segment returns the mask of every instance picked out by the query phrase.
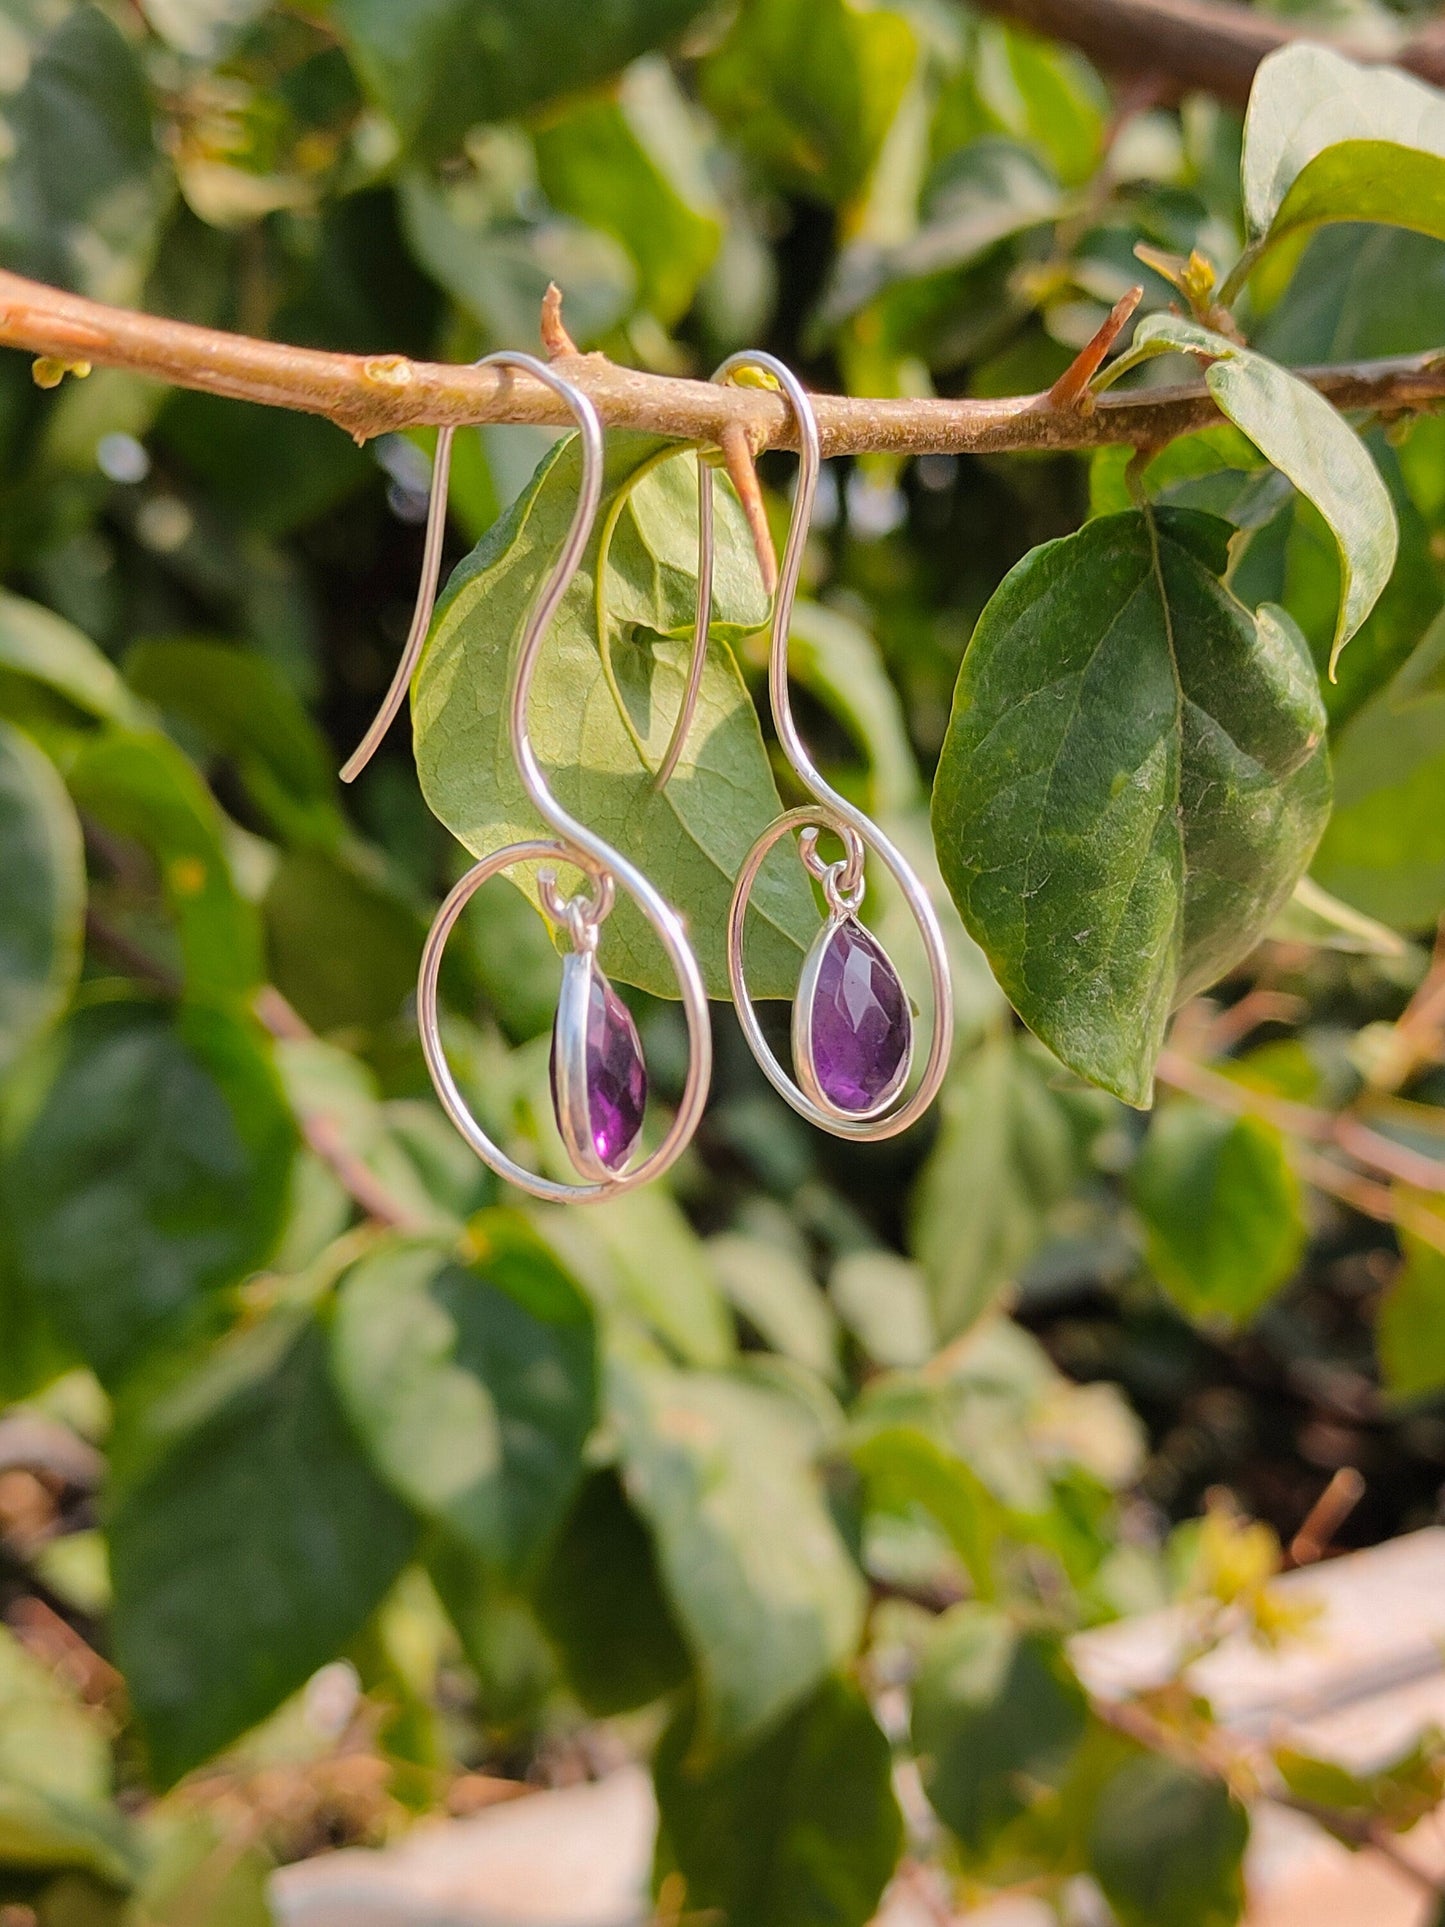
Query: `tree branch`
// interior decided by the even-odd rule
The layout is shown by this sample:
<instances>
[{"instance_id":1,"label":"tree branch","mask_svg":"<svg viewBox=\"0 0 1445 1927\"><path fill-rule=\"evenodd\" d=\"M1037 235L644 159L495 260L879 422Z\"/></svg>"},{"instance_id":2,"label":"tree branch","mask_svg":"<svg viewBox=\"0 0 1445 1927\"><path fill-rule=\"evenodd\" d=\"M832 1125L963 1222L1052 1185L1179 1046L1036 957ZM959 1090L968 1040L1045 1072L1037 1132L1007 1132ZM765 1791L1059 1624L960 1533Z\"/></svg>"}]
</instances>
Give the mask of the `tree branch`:
<instances>
[{"instance_id":1,"label":"tree branch","mask_svg":"<svg viewBox=\"0 0 1445 1927\"><path fill-rule=\"evenodd\" d=\"M1438 21L1414 32L1375 37L1366 42L1333 36L1229 0L979 0L985 11L1078 47L1106 71L1118 74L1167 78L1179 93L1196 88L1241 105L1246 103L1256 68L1266 55L1296 40L1324 41L1357 61L1398 65L1435 84L1445 86L1445 27Z\"/></svg>"},{"instance_id":2,"label":"tree branch","mask_svg":"<svg viewBox=\"0 0 1445 1927\"><path fill-rule=\"evenodd\" d=\"M216 394L326 416L359 440L421 424L503 422L570 426L567 410L545 386L515 371L417 362L401 356L363 356L288 346L107 306L0 271L0 342L56 362L89 362ZM819 395L815 403L825 457L870 451L967 453L1083 449L1113 444L1154 447L1221 419L1207 387L1201 381L1104 397L1092 406L1058 408L1044 394L997 399L875 399ZM738 424L752 449L792 445L795 438L787 402L770 390L643 374L590 354L558 356L556 365L596 402L605 424L719 445L730 425ZM1298 371L1340 408L1392 414L1428 409L1445 400L1445 356L1433 354Z\"/></svg>"}]
</instances>

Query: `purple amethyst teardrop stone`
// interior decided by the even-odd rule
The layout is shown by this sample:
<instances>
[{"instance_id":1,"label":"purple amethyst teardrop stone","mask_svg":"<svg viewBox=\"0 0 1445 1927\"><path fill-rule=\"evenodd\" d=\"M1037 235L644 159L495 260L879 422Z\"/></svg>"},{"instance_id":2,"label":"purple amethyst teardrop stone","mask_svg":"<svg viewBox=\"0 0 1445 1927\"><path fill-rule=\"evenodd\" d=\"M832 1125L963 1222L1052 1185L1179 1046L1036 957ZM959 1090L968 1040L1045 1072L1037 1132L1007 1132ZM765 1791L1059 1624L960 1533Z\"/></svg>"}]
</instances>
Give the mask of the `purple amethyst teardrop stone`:
<instances>
[{"instance_id":1,"label":"purple amethyst teardrop stone","mask_svg":"<svg viewBox=\"0 0 1445 1927\"><path fill-rule=\"evenodd\" d=\"M600 970L592 966L586 1028L586 1096L590 1136L599 1160L611 1172L623 1167L640 1132L646 1107L647 1077L639 1036L631 1013ZM556 1071L557 1039L555 1021L549 1062L554 1111L559 1111Z\"/></svg>"},{"instance_id":2,"label":"purple amethyst teardrop stone","mask_svg":"<svg viewBox=\"0 0 1445 1927\"><path fill-rule=\"evenodd\" d=\"M839 1111L866 1113L893 1091L902 1074L911 1046L912 1018L902 983L882 947L856 919L847 916L828 933L816 976L808 1043L817 1086Z\"/></svg>"}]
</instances>

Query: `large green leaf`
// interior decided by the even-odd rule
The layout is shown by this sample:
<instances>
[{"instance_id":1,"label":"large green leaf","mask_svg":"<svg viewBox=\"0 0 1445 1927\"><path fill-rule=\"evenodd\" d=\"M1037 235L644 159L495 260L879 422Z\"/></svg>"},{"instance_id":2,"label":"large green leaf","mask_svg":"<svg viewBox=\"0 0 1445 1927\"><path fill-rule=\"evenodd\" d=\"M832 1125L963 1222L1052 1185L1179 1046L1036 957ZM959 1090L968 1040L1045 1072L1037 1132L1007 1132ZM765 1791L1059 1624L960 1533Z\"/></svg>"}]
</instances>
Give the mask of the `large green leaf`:
<instances>
[{"instance_id":1,"label":"large green leaf","mask_svg":"<svg viewBox=\"0 0 1445 1927\"><path fill-rule=\"evenodd\" d=\"M858 1636L863 1602L861 1581L831 1520L810 1457L814 1440L793 1405L769 1391L723 1374L677 1370L616 1360L611 1369L611 1408L620 1433L622 1469L629 1497L653 1530L663 1580L701 1679L704 1730L709 1743L725 1750L753 1738L812 1691L826 1674L850 1657Z\"/></svg>"},{"instance_id":2,"label":"large green leaf","mask_svg":"<svg viewBox=\"0 0 1445 1927\"><path fill-rule=\"evenodd\" d=\"M21 732L0 721L0 1075L26 1047L51 1026L65 1006L80 970L86 885L81 830L62 779L46 756Z\"/></svg>"},{"instance_id":3,"label":"large green leaf","mask_svg":"<svg viewBox=\"0 0 1445 1927\"><path fill-rule=\"evenodd\" d=\"M1424 931L1434 924L1445 905L1445 816L1439 804L1445 789L1445 618L1441 618L1389 686L1362 708L1340 736L1335 757L1337 803L1315 860L1315 873L1324 888L1366 913L1400 929Z\"/></svg>"},{"instance_id":4,"label":"large green leaf","mask_svg":"<svg viewBox=\"0 0 1445 1927\"><path fill-rule=\"evenodd\" d=\"M1249 1830L1247 1816L1221 1779L1159 1756L1146 1755L1123 1767L1103 1784L1092 1820L1089 1845L1090 1865L1121 1927L1232 1927L1243 1911L1244 1895L1241 1862Z\"/></svg>"},{"instance_id":5,"label":"large green leaf","mask_svg":"<svg viewBox=\"0 0 1445 1927\"><path fill-rule=\"evenodd\" d=\"M1445 246L1433 237L1401 229L1360 223L1342 223L1312 235L1284 294L1251 333L1252 344L1271 359L1293 365L1319 364L1417 353L1438 346L1445 331Z\"/></svg>"},{"instance_id":6,"label":"large green leaf","mask_svg":"<svg viewBox=\"0 0 1445 1927\"><path fill-rule=\"evenodd\" d=\"M1023 1630L995 1608L971 1604L952 1608L931 1630L914 1692L912 1736L927 1797L971 1858L983 1859L1002 1830L1061 1783L1086 1728L1087 1699L1055 1634Z\"/></svg>"},{"instance_id":7,"label":"large green leaf","mask_svg":"<svg viewBox=\"0 0 1445 1927\"><path fill-rule=\"evenodd\" d=\"M723 1763L699 1763L694 1752L698 1720L685 1708L662 1738L653 1766L661 1820L656 1874L682 1876L688 1911L748 1927L862 1927L871 1919L903 1846L903 1825L891 1783L890 1748L857 1687L833 1677L777 1730L747 1751Z\"/></svg>"},{"instance_id":8,"label":"large green leaf","mask_svg":"<svg viewBox=\"0 0 1445 1927\"><path fill-rule=\"evenodd\" d=\"M912 75L917 54L914 31L902 12L846 0L745 0L726 39L702 68L702 96L721 124L772 181L783 188L833 202L849 202L863 191Z\"/></svg>"},{"instance_id":9,"label":"large green leaf","mask_svg":"<svg viewBox=\"0 0 1445 1927\"><path fill-rule=\"evenodd\" d=\"M940 867L960 912L1020 1014L1069 1067L1138 1106L1149 1103L1154 1063L1171 1009L1248 954L1294 886L1323 828L1331 797L1324 713L1309 649L1290 620L1267 606L1254 617L1223 587L1230 528L1214 517L1178 510L1109 515L1032 552L1010 572L982 615L963 663L932 804Z\"/></svg>"},{"instance_id":10,"label":"large green leaf","mask_svg":"<svg viewBox=\"0 0 1445 1927\"><path fill-rule=\"evenodd\" d=\"M0 1886L8 1873L78 1870L120 1890L130 1886L139 1872L137 1848L110 1796L111 1765L109 1744L100 1718L68 1695L57 1675L28 1654L9 1630L0 1626Z\"/></svg>"},{"instance_id":11,"label":"large green leaf","mask_svg":"<svg viewBox=\"0 0 1445 1927\"><path fill-rule=\"evenodd\" d=\"M750 844L780 810L753 708L726 643L761 625L768 612L739 508L730 490L720 489L713 631L695 724L676 774L660 794L653 781L678 712L695 618L696 468L692 455L662 460L671 443L625 433L610 437L599 527L545 642L528 711L532 741L562 803L636 862L686 918L710 994L726 997L725 929L733 879ZM413 688L416 752L423 790L436 815L478 856L542 830L511 765L506 733L508 666L520 627L565 538L576 501L579 459L575 437L566 439L545 459L528 490L453 575ZM790 996L818 919L802 867L782 849L760 875L752 900L750 978L756 996ZM603 934L601 957L608 974L667 997L678 994L672 972L641 912L621 893ZM596 573L600 540L617 508L606 571L607 650L599 650ZM535 878L528 870L524 885L535 900Z\"/></svg>"},{"instance_id":12,"label":"large green leaf","mask_svg":"<svg viewBox=\"0 0 1445 1927\"><path fill-rule=\"evenodd\" d=\"M328 1375L325 1333L312 1322L284 1312L240 1333L166 1395L120 1417L122 1473L111 1499L109 1522L116 1650L144 1736L153 1779L168 1785L263 1719L354 1636L399 1572L415 1539L412 1517L376 1478L345 1422Z\"/></svg>"},{"instance_id":13,"label":"large green leaf","mask_svg":"<svg viewBox=\"0 0 1445 1927\"><path fill-rule=\"evenodd\" d=\"M532 1587L532 1600L542 1628L558 1653L568 1684L592 1717L610 1717L650 1703L679 1686L689 1675L689 1657L664 1593L651 1539L612 1471L595 1472L583 1486Z\"/></svg>"},{"instance_id":14,"label":"large green leaf","mask_svg":"<svg viewBox=\"0 0 1445 1927\"><path fill-rule=\"evenodd\" d=\"M238 890L227 851L225 818L192 762L164 735L111 731L87 741L67 772L71 790L79 809L119 835L140 844L154 858L178 936L187 989L193 996L220 998L252 990L263 978L259 917Z\"/></svg>"},{"instance_id":15,"label":"large green leaf","mask_svg":"<svg viewBox=\"0 0 1445 1927\"><path fill-rule=\"evenodd\" d=\"M1221 410L1325 517L1338 545L1341 593L1330 658L1331 674L1345 644L1364 621L1391 577L1398 545L1398 530L1391 496L1365 446L1338 411L1311 386L1277 364L1182 316L1159 314L1148 316L1137 329L1129 353L1110 368L1110 378L1161 352L1186 352L1206 359L1205 381Z\"/></svg>"},{"instance_id":16,"label":"large green leaf","mask_svg":"<svg viewBox=\"0 0 1445 1927\"><path fill-rule=\"evenodd\" d=\"M334 15L363 80L407 140L436 153L454 144L474 122L509 118L559 94L573 91L617 72L634 57L677 36L700 9L702 0L608 0L579 9L572 0L421 0L399 9L392 0L336 0Z\"/></svg>"},{"instance_id":17,"label":"large green leaf","mask_svg":"<svg viewBox=\"0 0 1445 1927\"><path fill-rule=\"evenodd\" d=\"M1257 71L1247 114L1241 175L1246 225L1254 242L1275 241L1295 230L1334 221L1372 221L1413 228L1445 238L1445 96L1419 80L1388 67L1362 66L1325 47L1298 42L1267 56Z\"/></svg>"},{"instance_id":18,"label":"large green leaf","mask_svg":"<svg viewBox=\"0 0 1445 1927\"><path fill-rule=\"evenodd\" d=\"M499 1569L514 1575L531 1566L560 1524L582 1476L582 1451L596 1415L596 1370L591 1312L582 1296L543 1246L517 1222L500 1213L476 1221L469 1236L479 1255L464 1267L433 1244L404 1243L378 1250L349 1272L339 1294L333 1332L333 1369L348 1416L383 1478L410 1504Z\"/></svg>"},{"instance_id":19,"label":"large green leaf","mask_svg":"<svg viewBox=\"0 0 1445 1927\"><path fill-rule=\"evenodd\" d=\"M650 58L627 69L611 96L591 95L571 105L537 131L536 150L540 183L556 208L620 239L638 266L641 296L659 320L670 327L686 312L699 282L717 253L722 231L720 207L708 177L705 150L689 105L665 61Z\"/></svg>"},{"instance_id":20,"label":"large green leaf","mask_svg":"<svg viewBox=\"0 0 1445 1927\"><path fill-rule=\"evenodd\" d=\"M150 104L140 62L130 42L98 5L82 4L64 11L53 31L26 48L19 23L9 29L19 44L5 71L22 79L18 91L0 97L8 136L0 169L0 257L9 268L109 302L135 303L148 269L162 215L174 191L152 131Z\"/></svg>"},{"instance_id":21,"label":"large green leaf","mask_svg":"<svg viewBox=\"0 0 1445 1927\"><path fill-rule=\"evenodd\" d=\"M952 1074L943 1094L941 1130L919 1176L910 1209L910 1246L926 1272L939 1337L954 1338L985 1311L1046 1234L1048 1212L1072 1191L1080 1175L1080 1162L1069 1119L1033 1053L1020 1048L1009 1036L993 1036Z\"/></svg>"},{"instance_id":22,"label":"large green leaf","mask_svg":"<svg viewBox=\"0 0 1445 1927\"><path fill-rule=\"evenodd\" d=\"M306 1022L318 1032L353 1031L393 1022L414 994L427 923L416 901L399 887L366 846L353 844L335 852L309 846L291 851L278 863L262 903L270 978Z\"/></svg>"},{"instance_id":23,"label":"large green leaf","mask_svg":"<svg viewBox=\"0 0 1445 1927\"><path fill-rule=\"evenodd\" d=\"M83 1006L61 1027L48 1083L21 1112L0 1173L10 1233L21 1274L62 1330L106 1381L117 1380L153 1346L188 1330L211 1296L264 1262L282 1226L296 1133L260 1036L248 1023L219 1010L193 1005L175 1015L146 1001L117 1000Z\"/></svg>"},{"instance_id":24,"label":"large green leaf","mask_svg":"<svg viewBox=\"0 0 1445 1927\"><path fill-rule=\"evenodd\" d=\"M1295 1272L1307 1240L1299 1189L1278 1128L1252 1117L1231 1118L1187 1100L1171 1103L1154 1118L1131 1177L1131 1192L1146 1225L1148 1262L1157 1279L1188 1315L1205 1320L1246 1323Z\"/></svg>"}]
</instances>

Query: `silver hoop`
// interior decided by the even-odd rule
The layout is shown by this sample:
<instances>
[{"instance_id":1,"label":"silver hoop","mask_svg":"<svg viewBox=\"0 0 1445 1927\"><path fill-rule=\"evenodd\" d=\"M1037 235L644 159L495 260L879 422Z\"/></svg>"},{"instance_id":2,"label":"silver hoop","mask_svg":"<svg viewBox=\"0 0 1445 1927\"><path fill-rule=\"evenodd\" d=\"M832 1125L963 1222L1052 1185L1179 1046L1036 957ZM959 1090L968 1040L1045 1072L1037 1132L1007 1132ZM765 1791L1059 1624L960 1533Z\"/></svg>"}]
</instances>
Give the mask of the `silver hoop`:
<instances>
[{"instance_id":1,"label":"silver hoop","mask_svg":"<svg viewBox=\"0 0 1445 1927\"><path fill-rule=\"evenodd\" d=\"M576 1129L578 1103L577 1072L585 1046L585 1030L577 1022L577 1009L585 1012L591 982L575 972L569 1000L568 970L579 957L590 965L590 955L575 952L566 960L557 1031L558 1123L568 1152L588 1181L574 1185L535 1174L516 1162L489 1137L465 1102L446 1057L438 1020L438 981L445 945L465 906L484 882L514 864L536 861L578 864L577 852L556 841L537 840L511 845L477 862L452 889L438 913L424 946L418 984L418 1023L425 1060L440 1102L458 1131L482 1161L510 1183L540 1199L560 1203L590 1203L637 1187L666 1172L690 1141L705 1106L711 1066L711 1040L706 993L681 920L638 872L621 880L640 905L667 952L678 977L689 1035L689 1067L682 1098L670 1127L658 1146L636 1166L619 1174L606 1169L592 1153L589 1132Z\"/></svg>"},{"instance_id":2,"label":"silver hoop","mask_svg":"<svg viewBox=\"0 0 1445 1927\"><path fill-rule=\"evenodd\" d=\"M835 1135L860 1140L882 1140L905 1131L933 1102L948 1067L953 1029L952 988L941 925L924 886L901 852L868 817L829 786L802 743L791 710L788 669L790 625L822 458L816 419L806 391L786 365L767 353L744 351L725 359L712 378L720 382L744 366L772 373L791 404L799 430L800 470L773 609L769 664L769 695L776 735L798 779L816 801L779 817L754 843L738 874L729 910L727 954L731 989L743 1033L769 1082L801 1116ZM864 894L864 848L871 849L894 877L919 928L928 961L932 1000L930 1044L918 1085L904 1104L899 1104L913 1060L913 1024L905 999L907 1039L885 1082L863 1104L845 1106L829 1095L815 1059L814 1013L821 974L834 943L846 941L876 956L903 998L902 985L884 951L856 919ZM747 911L753 884L768 853L783 837L797 830L800 861L822 887L829 914L804 962L792 1017L793 1076L785 1071L764 1038L745 978L744 945ZM700 464L699 585L711 582L713 471ZM843 840L844 858L826 864L817 852L818 835L826 828ZM694 641L698 655L707 645L709 606L701 600ZM685 711L677 728L682 734L691 718Z\"/></svg>"},{"instance_id":3,"label":"silver hoop","mask_svg":"<svg viewBox=\"0 0 1445 1927\"><path fill-rule=\"evenodd\" d=\"M549 626L585 554L596 520L602 488L603 430L595 407L582 391L534 356L502 349L473 364L522 370L546 385L568 406L577 421L582 467L578 500L562 551L527 617L514 658L509 703L509 741L520 782L554 838L509 844L473 865L444 900L424 945L418 981L418 1025L425 1059L443 1108L473 1151L500 1176L532 1195L553 1202L589 1202L634 1188L667 1170L691 1139L704 1107L711 1070L711 1037L704 984L681 919L636 866L566 811L554 796L531 745L527 714L531 682ZM446 943L466 903L487 879L519 862L569 865L589 878L593 891L562 899L553 867L539 881L543 909L571 938L553 1032L552 1082L559 1132L583 1183L569 1184L529 1172L496 1145L473 1116L447 1063L438 1013L438 980ZM634 899L658 937L674 968L688 1028L689 1061L681 1103L659 1146L630 1168L620 1168L640 1133L647 1080L634 1024L595 961L598 938L619 886ZM453 428L445 427L438 435L418 600L397 672L373 723L341 774L349 782L364 768L406 698L430 625L440 570ZM635 1118L614 1162L605 1152L594 1121L589 1080L590 1031L599 995L606 1022L622 1028L636 1064Z\"/></svg>"}]
</instances>

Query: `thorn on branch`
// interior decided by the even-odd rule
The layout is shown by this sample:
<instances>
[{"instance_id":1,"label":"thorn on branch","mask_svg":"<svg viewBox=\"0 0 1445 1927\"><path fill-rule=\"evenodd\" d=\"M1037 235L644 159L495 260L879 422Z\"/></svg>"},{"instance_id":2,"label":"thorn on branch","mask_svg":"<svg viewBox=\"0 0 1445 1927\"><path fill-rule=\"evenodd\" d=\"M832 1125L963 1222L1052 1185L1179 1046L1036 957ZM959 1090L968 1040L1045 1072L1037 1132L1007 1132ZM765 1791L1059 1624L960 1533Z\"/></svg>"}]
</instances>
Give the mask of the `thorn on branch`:
<instances>
[{"instance_id":1,"label":"thorn on branch","mask_svg":"<svg viewBox=\"0 0 1445 1927\"><path fill-rule=\"evenodd\" d=\"M1089 404L1089 385L1127 323L1133 315L1143 295L1143 286L1135 285L1116 303L1103 324L1048 391L1047 406L1056 411L1087 411Z\"/></svg>"},{"instance_id":2,"label":"thorn on branch","mask_svg":"<svg viewBox=\"0 0 1445 1927\"><path fill-rule=\"evenodd\" d=\"M540 324L541 341L549 360L577 356L580 352L562 320L562 292L555 282L550 282L542 300Z\"/></svg>"},{"instance_id":3,"label":"thorn on branch","mask_svg":"<svg viewBox=\"0 0 1445 1927\"><path fill-rule=\"evenodd\" d=\"M727 471L737 493L747 519L766 592L771 598L777 586L778 565L752 449L746 427L740 422L730 422L721 431L719 444Z\"/></svg>"}]
</instances>

